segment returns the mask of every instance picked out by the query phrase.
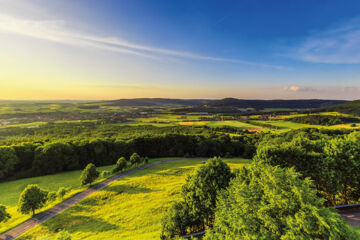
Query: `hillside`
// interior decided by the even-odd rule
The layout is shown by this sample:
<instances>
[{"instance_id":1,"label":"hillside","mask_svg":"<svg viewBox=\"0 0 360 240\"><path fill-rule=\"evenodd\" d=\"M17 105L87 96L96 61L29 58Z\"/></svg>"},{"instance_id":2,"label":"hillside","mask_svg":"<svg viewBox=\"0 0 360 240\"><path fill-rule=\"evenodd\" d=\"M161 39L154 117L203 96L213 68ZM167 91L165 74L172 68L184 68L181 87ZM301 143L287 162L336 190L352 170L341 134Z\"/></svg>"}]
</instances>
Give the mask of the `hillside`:
<instances>
[{"instance_id":1,"label":"hillside","mask_svg":"<svg viewBox=\"0 0 360 240\"><path fill-rule=\"evenodd\" d=\"M197 112L220 113L227 113L242 112L251 109L256 111L269 110L287 111L292 110L300 110L321 108L339 104L342 104L348 102L344 100L325 100L317 99L301 100L303 99L295 100L251 100L231 98L225 98L220 100L215 100L201 106L195 106L191 108L184 108L175 110L175 112Z\"/></svg>"},{"instance_id":2,"label":"hillside","mask_svg":"<svg viewBox=\"0 0 360 240\"><path fill-rule=\"evenodd\" d=\"M104 105L111 106L167 106L171 105L178 106L198 106L202 105L207 104L213 101L214 100L202 99L178 99L156 98L136 98L134 99L121 99L108 101L104 102Z\"/></svg>"},{"instance_id":3,"label":"hillside","mask_svg":"<svg viewBox=\"0 0 360 240\"><path fill-rule=\"evenodd\" d=\"M225 98L221 100L217 100L205 105L205 107L225 107L248 108L254 108L259 110L269 108L280 108L303 109L307 109L323 107L330 106L336 104L341 104L347 102L343 100L322 100L318 99L302 100L250 100L231 98Z\"/></svg>"},{"instance_id":4,"label":"hillside","mask_svg":"<svg viewBox=\"0 0 360 240\"><path fill-rule=\"evenodd\" d=\"M360 116L360 100L356 100L354 101L348 102L341 104L336 105L327 107L322 109L321 110L325 112L337 112L354 115L359 116Z\"/></svg>"}]
</instances>

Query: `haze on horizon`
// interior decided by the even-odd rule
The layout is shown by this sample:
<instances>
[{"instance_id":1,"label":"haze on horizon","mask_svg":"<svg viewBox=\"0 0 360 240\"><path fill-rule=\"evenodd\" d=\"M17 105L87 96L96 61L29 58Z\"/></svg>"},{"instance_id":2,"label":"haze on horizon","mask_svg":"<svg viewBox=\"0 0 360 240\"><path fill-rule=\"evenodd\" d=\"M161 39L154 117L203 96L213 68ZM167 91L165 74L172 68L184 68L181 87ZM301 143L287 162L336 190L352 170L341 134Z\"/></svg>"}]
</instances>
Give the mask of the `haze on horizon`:
<instances>
[{"instance_id":1,"label":"haze on horizon","mask_svg":"<svg viewBox=\"0 0 360 240\"><path fill-rule=\"evenodd\" d=\"M0 99L38 100L81 99L92 100L149 97L176 98L216 98L233 97L245 99L358 99L360 94L360 1L248 1L199 1L185 0L181 1L111 0L106 1L94 0L0 0Z\"/></svg>"}]
</instances>

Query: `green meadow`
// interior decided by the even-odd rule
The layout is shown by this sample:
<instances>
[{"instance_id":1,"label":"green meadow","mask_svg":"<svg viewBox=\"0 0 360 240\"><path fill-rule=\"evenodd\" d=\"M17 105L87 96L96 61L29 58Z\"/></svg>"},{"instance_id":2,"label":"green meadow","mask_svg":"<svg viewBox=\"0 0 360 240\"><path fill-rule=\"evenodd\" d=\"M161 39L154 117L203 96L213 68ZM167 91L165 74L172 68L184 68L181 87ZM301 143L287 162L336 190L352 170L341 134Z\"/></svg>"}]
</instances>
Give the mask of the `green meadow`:
<instances>
[{"instance_id":1,"label":"green meadow","mask_svg":"<svg viewBox=\"0 0 360 240\"><path fill-rule=\"evenodd\" d=\"M160 234L160 221L163 213L170 203L180 198L180 194L181 186L184 184L186 175L190 173L197 167L201 165L201 161L196 159L165 163L142 170L114 182L104 189L90 196L79 203L68 209L31 230L19 238L20 240L31 239L36 236L51 235L55 235L59 230L64 229L70 233L73 239L158 239ZM233 169L240 168L250 162L247 159L235 158L223 160Z\"/></svg>"}]
</instances>

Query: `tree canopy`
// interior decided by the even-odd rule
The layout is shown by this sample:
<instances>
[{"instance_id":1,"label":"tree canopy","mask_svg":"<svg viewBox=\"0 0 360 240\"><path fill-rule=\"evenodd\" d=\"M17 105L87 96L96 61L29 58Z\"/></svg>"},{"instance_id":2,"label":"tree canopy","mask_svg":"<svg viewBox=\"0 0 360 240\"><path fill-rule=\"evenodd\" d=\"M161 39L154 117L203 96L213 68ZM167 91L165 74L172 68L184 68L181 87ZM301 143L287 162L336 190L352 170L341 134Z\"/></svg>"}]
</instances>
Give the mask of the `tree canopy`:
<instances>
[{"instance_id":1,"label":"tree canopy","mask_svg":"<svg viewBox=\"0 0 360 240\"><path fill-rule=\"evenodd\" d=\"M6 207L2 205L0 205L0 222L6 222L10 217L11 219L11 215L6 211Z\"/></svg>"},{"instance_id":2,"label":"tree canopy","mask_svg":"<svg viewBox=\"0 0 360 240\"><path fill-rule=\"evenodd\" d=\"M219 196L215 217L215 221L214 228L206 232L205 240L225 239L266 239L270 240L287 239L359 239L360 236L345 223L334 209L323 207L324 200L317 197L315 188L312 182L309 178L304 178L292 168L285 169L264 164L259 164L242 169L231 183L228 189Z\"/></svg>"},{"instance_id":3,"label":"tree canopy","mask_svg":"<svg viewBox=\"0 0 360 240\"><path fill-rule=\"evenodd\" d=\"M18 210L23 214L27 214L32 213L33 215L35 214L35 210L39 209L43 207L47 200L48 193L45 191L39 188L38 186L34 184L29 184L24 190L21 194L20 197L18 204Z\"/></svg>"},{"instance_id":4,"label":"tree canopy","mask_svg":"<svg viewBox=\"0 0 360 240\"><path fill-rule=\"evenodd\" d=\"M86 167L83 171L80 178L81 182L81 185L91 184L98 178L99 174L99 172L97 170L95 165L91 163L86 166Z\"/></svg>"}]
</instances>

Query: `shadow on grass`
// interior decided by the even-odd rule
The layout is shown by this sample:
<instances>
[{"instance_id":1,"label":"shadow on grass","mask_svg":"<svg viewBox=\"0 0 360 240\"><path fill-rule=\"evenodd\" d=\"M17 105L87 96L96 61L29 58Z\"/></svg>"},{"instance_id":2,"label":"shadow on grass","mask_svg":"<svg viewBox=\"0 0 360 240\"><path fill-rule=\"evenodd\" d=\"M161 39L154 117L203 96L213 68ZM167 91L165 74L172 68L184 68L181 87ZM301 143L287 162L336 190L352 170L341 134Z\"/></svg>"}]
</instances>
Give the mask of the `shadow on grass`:
<instances>
[{"instance_id":1,"label":"shadow on grass","mask_svg":"<svg viewBox=\"0 0 360 240\"><path fill-rule=\"evenodd\" d=\"M71 234L77 232L91 232L95 233L108 231L118 229L118 226L109 223L101 219L85 216L67 214L63 214L61 218L54 218L41 224L45 227L51 232L55 233L60 231L64 229Z\"/></svg>"},{"instance_id":2,"label":"shadow on grass","mask_svg":"<svg viewBox=\"0 0 360 240\"><path fill-rule=\"evenodd\" d=\"M109 186L104 189L106 191L110 192L114 192L118 194L124 193L128 194L132 194L147 193L153 192L157 191L149 188L147 188L134 186L128 185L124 185L120 184L122 185Z\"/></svg>"}]
</instances>

